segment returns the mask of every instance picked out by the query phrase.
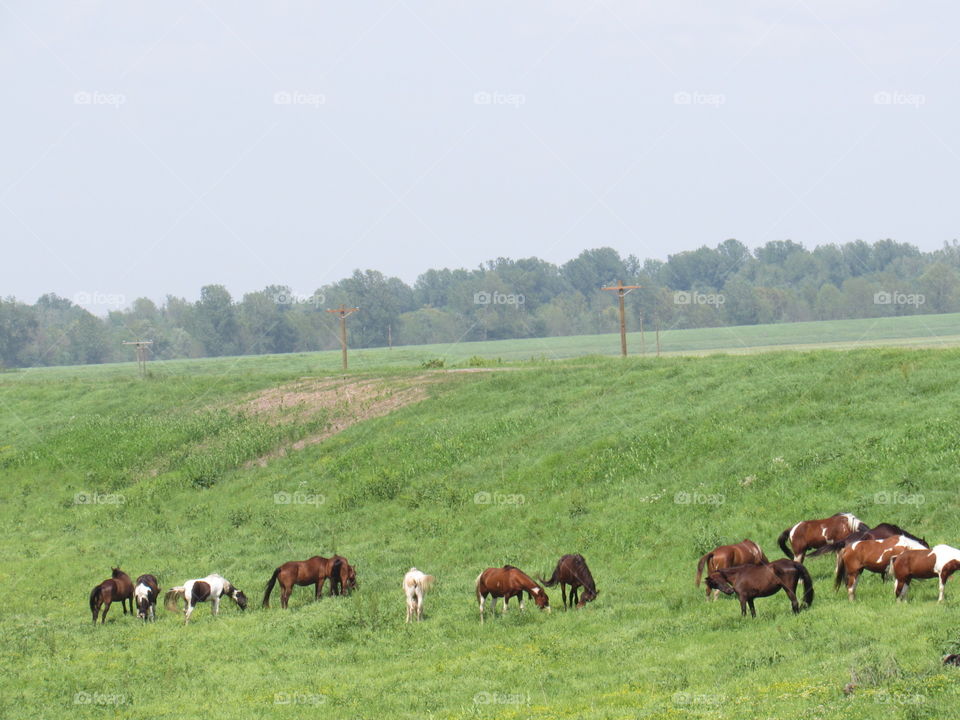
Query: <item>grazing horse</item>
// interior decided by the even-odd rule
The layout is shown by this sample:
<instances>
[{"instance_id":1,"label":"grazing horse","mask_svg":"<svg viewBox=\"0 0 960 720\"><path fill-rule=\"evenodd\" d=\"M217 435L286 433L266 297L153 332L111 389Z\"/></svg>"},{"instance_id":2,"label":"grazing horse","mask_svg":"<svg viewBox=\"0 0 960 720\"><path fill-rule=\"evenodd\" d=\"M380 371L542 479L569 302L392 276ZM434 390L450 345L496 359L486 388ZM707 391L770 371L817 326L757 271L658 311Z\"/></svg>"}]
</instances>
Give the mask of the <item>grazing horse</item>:
<instances>
[{"instance_id":1,"label":"grazing horse","mask_svg":"<svg viewBox=\"0 0 960 720\"><path fill-rule=\"evenodd\" d=\"M900 534L881 539L858 540L844 546L838 551L834 584L835 589L846 583L849 601L854 601L856 588L860 575L864 569L880 574L885 577L886 572L891 563L906 550L923 549L921 542Z\"/></svg>"},{"instance_id":2,"label":"grazing horse","mask_svg":"<svg viewBox=\"0 0 960 720\"><path fill-rule=\"evenodd\" d=\"M891 562L890 568L895 578L895 596L899 602L905 600L911 579L926 579L935 577L939 578L939 593L938 602L944 602L944 589L947 579L960 568L960 549L941 544L929 549L906 550Z\"/></svg>"},{"instance_id":3,"label":"grazing horse","mask_svg":"<svg viewBox=\"0 0 960 720\"><path fill-rule=\"evenodd\" d=\"M216 616L219 611L220 598L224 595L230 597L241 610L245 610L247 606L247 599L244 593L223 577L217 574L211 574L204 578L188 580L184 585L173 588L166 593L165 600L166 609L174 612L179 611L178 598L185 598L185 624L188 623L197 603L210 600L212 608L212 615Z\"/></svg>"},{"instance_id":4,"label":"grazing horse","mask_svg":"<svg viewBox=\"0 0 960 720\"><path fill-rule=\"evenodd\" d=\"M286 610L294 585L304 586L315 585L315 600L319 600L322 596L322 589L326 579L331 578L331 595L334 594L334 574L340 572L340 565L337 560L338 556L331 558L325 558L321 556L314 556L304 561L289 561L276 568L266 586L262 604L264 608L269 607L269 597L276 582L280 581L281 593L281 607Z\"/></svg>"},{"instance_id":5,"label":"grazing horse","mask_svg":"<svg viewBox=\"0 0 960 720\"><path fill-rule=\"evenodd\" d=\"M925 540L910 533L895 524L881 523L875 527L867 530L853 533L840 540L821 547L811 554L810 557L816 557L829 552L837 552L845 546L857 541L889 538L893 536L903 536L919 542L924 547L929 547Z\"/></svg>"},{"instance_id":6,"label":"grazing horse","mask_svg":"<svg viewBox=\"0 0 960 720\"><path fill-rule=\"evenodd\" d=\"M565 585L570 585L570 592L569 607L583 608L586 602L594 600L598 594L592 575L581 554L567 554L560 558L550 579L546 580L540 579L541 583L547 587L552 587L559 583L561 587L563 606L566 610L568 604ZM578 591L581 586L584 590L582 599L578 599Z\"/></svg>"},{"instance_id":7,"label":"grazing horse","mask_svg":"<svg viewBox=\"0 0 960 720\"><path fill-rule=\"evenodd\" d=\"M407 611L406 616L406 623L410 622L411 616L415 615L418 622L422 620L423 610L423 603L425 594L430 588L435 580L434 576L425 574L413 567L404 575L402 586L406 596Z\"/></svg>"},{"instance_id":8,"label":"grazing horse","mask_svg":"<svg viewBox=\"0 0 960 720\"><path fill-rule=\"evenodd\" d=\"M778 544L787 557L802 563L808 550L819 548L841 540L854 533L868 531L868 526L850 513L838 513L830 517L823 519L802 521L783 531L778 538Z\"/></svg>"},{"instance_id":9,"label":"grazing horse","mask_svg":"<svg viewBox=\"0 0 960 720\"><path fill-rule=\"evenodd\" d=\"M509 599L513 597L519 597L520 611L524 609L524 591L534 600L538 608L550 611L549 600L547 595L543 588L526 574L514 566L506 565L501 568L488 568L479 575L476 581L476 597L479 604L481 623L484 619L484 608L486 597L491 596L493 601L492 612L495 613L497 598L504 598L503 613L507 612Z\"/></svg>"},{"instance_id":10,"label":"grazing horse","mask_svg":"<svg viewBox=\"0 0 960 720\"><path fill-rule=\"evenodd\" d=\"M104 625L106 616L112 602L120 600L124 614L128 614L127 603L129 603L129 612L133 615L133 584L129 576L119 568L112 568L112 576L93 588L89 597L89 603L93 618L93 623L96 624L99 611L102 605L103 609L100 621Z\"/></svg>"},{"instance_id":11,"label":"grazing horse","mask_svg":"<svg viewBox=\"0 0 960 720\"><path fill-rule=\"evenodd\" d=\"M145 574L138 577L134 589L134 597L137 607L137 616L145 621L150 620L155 620L155 607L160 592L160 588L156 579L153 575Z\"/></svg>"},{"instance_id":12,"label":"grazing horse","mask_svg":"<svg viewBox=\"0 0 960 720\"><path fill-rule=\"evenodd\" d=\"M334 555L332 559L334 563L334 567L330 577L331 581L331 585L330 592L331 596L336 595L347 595L352 591L357 589L356 572L345 557Z\"/></svg>"},{"instance_id":13,"label":"grazing horse","mask_svg":"<svg viewBox=\"0 0 960 720\"><path fill-rule=\"evenodd\" d=\"M748 605L752 617L756 617L754 602L755 598L771 596L782 589L790 600L793 612L797 614L800 610L796 595L796 589L801 579L804 585L804 602L808 607L812 604L814 596L812 580L804 565L791 559L783 559L767 564L747 564L717 570L708 576L706 582L707 586L727 594L737 594L741 607L741 615L745 616Z\"/></svg>"},{"instance_id":14,"label":"grazing horse","mask_svg":"<svg viewBox=\"0 0 960 720\"><path fill-rule=\"evenodd\" d=\"M746 539L736 544L720 546L699 558L696 577L696 586L699 587L704 567L706 567L708 575L718 570L744 564L767 564L768 560L759 545L750 539ZM709 585L706 590L706 597L709 598L711 594L711 589ZM713 588L713 599L718 598L718 590Z\"/></svg>"}]
</instances>

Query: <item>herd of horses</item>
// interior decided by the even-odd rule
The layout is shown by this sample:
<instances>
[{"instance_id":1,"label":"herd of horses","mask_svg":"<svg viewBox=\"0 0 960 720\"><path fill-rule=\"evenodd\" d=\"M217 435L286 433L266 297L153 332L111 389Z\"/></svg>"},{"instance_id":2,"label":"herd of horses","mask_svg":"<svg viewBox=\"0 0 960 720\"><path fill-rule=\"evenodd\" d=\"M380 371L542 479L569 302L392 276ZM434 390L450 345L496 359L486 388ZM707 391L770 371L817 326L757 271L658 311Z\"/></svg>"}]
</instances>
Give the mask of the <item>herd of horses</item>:
<instances>
[{"instance_id":1,"label":"herd of horses","mask_svg":"<svg viewBox=\"0 0 960 720\"><path fill-rule=\"evenodd\" d=\"M475 589L482 622L486 598L492 598L492 612L496 609L497 600L503 598L503 612L507 611L509 600L518 597L520 609L524 610L524 594L533 600L538 608L550 610L549 601L545 588L560 584L564 607L568 605L567 585L570 589L569 606L580 608L597 597L598 592L591 573L582 555L573 554L561 556L550 579L538 582L512 565L486 569L476 580ZM289 561L276 568L265 586L262 606L268 609L270 596L276 584L280 584L281 606L285 610L295 586L314 586L314 598L320 600L325 582L330 581L329 595L344 595L358 589L356 570L345 557L336 554L331 558L315 556L303 561ZM112 602L120 601L125 615L137 607L137 616L145 621L155 619L155 609L161 590L155 576L147 574L139 576L135 584L121 568L113 568L111 577L94 587L90 594L89 601L93 622L103 624ZM166 592L164 605L168 611L179 612L179 599L184 599L184 622L188 623L197 603L210 601L212 614L217 616L221 597L228 596L242 611L248 607L247 596L230 581L216 573L202 578L192 579ZM434 581L433 576L412 568L405 575L402 583L407 605L406 622L423 619L424 598Z\"/></svg>"},{"instance_id":2,"label":"herd of horses","mask_svg":"<svg viewBox=\"0 0 960 720\"><path fill-rule=\"evenodd\" d=\"M828 518L802 521L780 533L778 544L787 557L770 562L758 544L749 538L732 545L720 546L702 556L698 562L695 583L698 587L706 570L706 596L715 600L719 592L738 596L743 616L749 607L752 616L756 616L754 599L774 595L782 589L789 599L794 613L801 611L795 590L801 581L804 585L803 603L809 608L814 598L812 579L804 564L808 551L811 558L832 552L836 554L834 589L846 586L849 601L854 601L857 584L864 570L879 574L884 581L889 573L894 577L894 596L899 601L905 600L911 580L937 578L939 582L939 602L943 602L945 582L960 566L960 549L941 544L930 548L926 541L893 524L883 523L871 528L850 513L838 513Z\"/></svg>"},{"instance_id":3,"label":"herd of horses","mask_svg":"<svg viewBox=\"0 0 960 720\"><path fill-rule=\"evenodd\" d=\"M850 513L838 513L828 518L802 521L783 531L777 541L786 557L770 562L758 544L750 539L717 547L698 560L695 583L698 588L705 573L706 597L716 599L720 593L738 596L742 614L756 616L754 600L784 591L795 614L802 610L796 589L803 584L802 604L809 607L814 601L813 580L803 561L828 553L836 553L835 590L845 584L850 602L854 600L857 585L863 570L894 578L894 595L899 602L905 600L912 579L939 579L939 602L943 602L945 583L960 566L960 549L941 544L930 548L925 540L893 524L883 523L871 528ZM582 554L562 555L549 579L537 580L513 565L485 569L475 580L475 593L482 623L487 599L492 599L491 611L495 613L498 599L503 599L502 612L507 612L510 599L517 598L523 611L525 596L541 609L551 610L546 588L560 585L564 608L581 608L599 595L596 585ZM314 598L320 600L325 583L329 580L331 596L348 594L358 588L356 570L344 556L315 556L303 561L287 561L275 569L265 588L262 605L266 609L276 583L280 585L280 604L285 610L295 586L314 586ZM134 583L120 568L113 568L112 576L92 589L89 599L93 622L103 624L112 602L121 601L124 615L136 608L139 619L155 620L155 607L161 591L155 575L141 574ZM218 614L220 599L226 595L243 611L248 606L245 594L225 577L215 574L189 581L166 592L164 605L169 611L179 611L179 600L184 599L184 621L188 623L197 604L210 601L213 616ZM434 582L434 577L412 567L403 577L402 586L406 599L406 622L423 619L424 598Z\"/></svg>"}]
</instances>

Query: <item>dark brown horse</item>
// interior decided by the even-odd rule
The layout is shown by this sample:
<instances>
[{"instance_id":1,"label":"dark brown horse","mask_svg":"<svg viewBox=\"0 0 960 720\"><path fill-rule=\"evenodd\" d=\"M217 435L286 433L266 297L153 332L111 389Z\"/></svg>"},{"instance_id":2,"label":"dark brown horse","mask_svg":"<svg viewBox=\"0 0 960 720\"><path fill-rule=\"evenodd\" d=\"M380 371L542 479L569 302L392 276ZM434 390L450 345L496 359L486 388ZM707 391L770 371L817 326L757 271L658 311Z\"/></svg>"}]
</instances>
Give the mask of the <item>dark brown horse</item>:
<instances>
[{"instance_id":1,"label":"dark brown horse","mask_svg":"<svg viewBox=\"0 0 960 720\"><path fill-rule=\"evenodd\" d=\"M893 560L890 567L895 577L895 597L900 601L905 600L910 581L914 579L927 579L935 577L939 579L939 593L938 602L944 602L944 590L947 579L960 568L960 549L941 544L929 549L906 550Z\"/></svg>"},{"instance_id":2,"label":"dark brown horse","mask_svg":"<svg viewBox=\"0 0 960 720\"><path fill-rule=\"evenodd\" d=\"M786 556L798 562L803 562L808 550L820 548L824 546L841 540L852 534L869 530L868 526L850 513L838 513L830 517L823 519L802 521L783 531L778 538L778 544Z\"/></svg>"},{"instance_id":3,"label":"dark brown horse","mask_svg":"<svg viewBox=\"0 0 960 720\"><path fill-rule=\"evenodd\" d=\"M829 552L837 552L845 546L857 541L886 539L895 536L903 536L920 543L924 548L929 546L924 539L911 534L895 524L882 523L873 528L851 534L840 540L821 547L811 554L810 557L816 557Z\"/></svg>"},{"instance_id":4,"label":"dark brown horse","mask_svg":"<svg viewBox=\"0 0 960 720\"><path fill-rule=\"evenodd\" d=\"M836 590L845 582L850 602L854 600L857 583L863 570L869 570L885 577L886 571L894 560L906 550L923 549L924 544L908 536L894 535L883 539L858 540L845 545L838 551L837 556L834 584Z\"/></svg>"},{"instance_id":5,"label":"dark brown horse","mask_svg":"<svg viewBox=\"0 0 960 720\"><path fill-rule=\"evenodd\" d=\"M570 585L569 607L583 608L586 603L595 599L598 594L592 575L581 554L567 554L560 558L549 580L539 579L545 587L552 587L559 583L562 591L563 608L567 608L568 604L566 590L566 585ZM578 596L578 591L581 586L584 590L582 600Z\"/></svg>"},{"instance_id":6,"label":"dark brown horse","mask_svg":"<svg viewBox=\"0 0 960 720\"><path fill-rule=\"evenodd\" d=\"M357 589L356 572L345 557L335 555L330 559L335 563L330 578L330 595L347 595L351 592Z\"/></svg>"},{"instance_id":7,"label":"dark brown horse","mask_svg":"<svg viewBox=\"0 0 960 720\"><path fill-rule=\"evenodd\" d=\"M334 576L340 574L342 568L337 556L330 558L325 558L321 556L314 556L304 561L289 561L276 568L266 586L262 604L265 608L269 607L269 598L275 583L279 581L281 589L281 607L286 610L294 585L304 586L315 585L315 600L319 600L322 596L323 585L327 579L331 578L331 594L334 594Z\"/></svg>"},{"instance_id":8,"label":"dark brown horse","mask_svg":"<svg viewBox=\"0 0 960 720\"><path fill-rule=\"evenodd\" d=\"M718 570L744 564L766 564L768 560L759 545L750 539L746 539L736 544L720 546L702 556L698 562L696 578L696 586L699 587L703 571L705 566L708 575ZM706 597L710 598L711 589L709 585L706 590ZM713 599L717 599L718 593L717 589L713 589Z\"/></svg>"},{"instance_id":9,"label":"dark brown horse","mask_svg":"<svg viewBox=\"0 0 960 720\"><path fill-rule=\"evenodd\" d=\"M105 618L112 602L120 600L124 614L128 614L127 603L129 603L129 613L133 615L133 584L129 576L119 568L112 568L112 577L95 586L90 594L89 602L94 624L97 622L97 617L101 607L103 608L102 615L100 619L101 624L105 623Z\"/></svg>"},{"instance_id":10,"label":"dark brown horse","mask_svg":"<svg viewBox=\"0 0 960 720\"><path fill-rule=\"evenodd\" d=\"M707 576L706 585L726 594L737 594L741 607L741 615L745 616L748 605L752 617L756 617L754 602L755 598L771 596L782 589L790 600L793 612L798 613L800 608L796 595L796 589L801 580L804 585L804 602L809 608L814 598L812 579L803 564L789 559L781 559L774 562L760 565L754 564L741 565L719 570Z\"/></svg>"},{"instance_id":11,"label":"dark brown horse","mask_svg":"<svg viewBox=\"0 0 960 720\"><path fill-rule=\"evenodd\" d=\"M137 608L137 616L145 621L150 620L155 620L155 611L156 603L160 593L160 588L157 580L153 575L145 574L138 577L134 589L134 598Z\"/></svg>"},{"instance_id":12,"label":"dark brown horse","mask_svg":"<svg viewBox=\"0 0 960 720\"><path fill-rule=\"evenodd\" d=\"M488 568L479 575L476 581L476 597L479 604L481 623L484 619L484 606L487 595L493 598L493 606L492 610L495 614L497 598L504 598L503 612L507 612L509 599L513 597L519 597L521 612L524 608L523 601L525 592L533 599L538 608L550 610L548 597L544 589L526 574L514 566L506 565L501 568Z\"/></svg>"}]
</instances>

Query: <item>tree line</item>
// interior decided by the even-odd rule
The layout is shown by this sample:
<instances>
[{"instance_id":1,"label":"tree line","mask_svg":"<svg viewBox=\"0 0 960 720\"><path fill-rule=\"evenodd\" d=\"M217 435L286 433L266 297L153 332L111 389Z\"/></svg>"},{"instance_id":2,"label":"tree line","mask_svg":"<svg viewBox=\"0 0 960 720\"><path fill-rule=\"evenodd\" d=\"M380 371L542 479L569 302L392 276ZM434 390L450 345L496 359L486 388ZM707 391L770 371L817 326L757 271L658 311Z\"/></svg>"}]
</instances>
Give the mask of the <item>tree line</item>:
<instances>
[{"instance_id":1,"label":"tree line","mask_svg":"<svg viewBox=\"0 0 960 720\"><path fill-rule=\"evenodd\" d=\"M196 302L169 295L160 305L147 298L137 298L128 307L111 309L104 318L93 314L69 299L46 293L30 306L11 297L0 299L0 366L9 367L99 363L132 359L132 352L121 342L134 339L152 339L151 357L164 359L326 350L339 348L338 318L325 310L345 305L362 309L348 320L352 348L617 332L618 326L615 294L600 289L619 280L640 286L627 302L629 327L658 322L663 329L742 325L960 311L960 246L955 240L930 253L892 240L822 245L810 250L791 240L771 241L753 251L731 238L712 248L706 246L669 256L666 261L625 256L608 247L590 249L560 266L534 257L522 259L496 258L475 269L429 269L411 285L375 270L356 270L350 277L319 287L310 295L296 295L289 286L271 285L235 300L223 285L204 285Z\"/></svg>"}]
</instances>

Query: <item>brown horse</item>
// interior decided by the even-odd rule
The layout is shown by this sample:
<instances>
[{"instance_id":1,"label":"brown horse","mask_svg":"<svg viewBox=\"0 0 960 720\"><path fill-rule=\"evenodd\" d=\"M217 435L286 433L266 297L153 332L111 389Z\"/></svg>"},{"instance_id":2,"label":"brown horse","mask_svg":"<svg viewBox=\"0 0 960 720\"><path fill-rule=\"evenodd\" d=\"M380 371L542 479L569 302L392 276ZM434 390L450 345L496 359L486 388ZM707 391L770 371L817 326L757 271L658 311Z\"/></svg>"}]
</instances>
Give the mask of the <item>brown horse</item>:
<instances>
[{"instance_id":1,"label":"brown horse","mask_svg":"<svg viewBox=\"0 0 960 720\"><path fill-rule=\"evenodd\" d=\"M881 539L858 540L845 545L838 551L834 583L835 590L839 588L842 584L846 584L849 600L854 601L856 588L861 572L866 569L884 576L891 563L906 550L925 549L923 544L907 536L895 535Z\"/></svg>"},{"instance_id":2,"label":"brown horse","mask_svg":"<svg viewBox=\"0 0 960 720\"><path fill-rule=\"evenodd\" d=\"M759 545L750 539L746 539L736 544L720 546L699 558L696 577L696 586L699 587L704 567L706 567L708 575L718 570L744 564L767 564L768 560ZM709 598L711 594L711 587L707 586L705 597ZM717 589L713 589L713 599L716 600L718 593Z\"/></svg>"},{"instance_id":3,"label":"brown horse","mask_svg":"<svg viewBox=\"0 0 960 720\"><path fill-rule=\"evenodd\" d=\"M275 583L279 581L281 589L281 607L286 610L294 585L304 586L315 585L315 600L321 599L323 585L327 579L331 578L331 595L334 594L334 574L340 575L341 565L336 555L332 558L325 558L321 556L314 556L304 561L289 561L276 568L266 586L262 604L264 608L269 608L269 598Z\"/></svg>"},{"instance_id":4,"label":"brown horse","mask_svg":"<svg viewBox=\"0 0 960 720\"><path fill-rule=\"evenodd\" d=\"M809 556L816 557L831 552L837 552L845 546L858 541L866 540L883 539L895 536L903 536L919 542L924 548L929 546L924 539L911 534L895 524L881 523L875 527L864 531L853 533L838 541L822 546Z\"/></svg>"},{"instance_id":5,"label":"brown horse","mask_svg":"<svg viewBox=\"0 0 960 720\"><path fill-rule=\"evenodd\" d=\"M476 597L479 604L481 623L484 619L484 608L486 597L491 596L493 600L492 612L495 613L497 598L504 598L503 612L507 612L509 599L513 597L519 597L521 612L524 608L523 601L523 593L526 592L534 601L538 608L550 610L548 597L543 588L526 574L514 566L506 565L501 568L488 568L479 575L476 581Z\"/></svg>"},{"instance_id":6,"label":"brown horse","mask_svg":"<svg viewBox=\"0 0 960 720\"><path fill-rule=\"evenodd\" d=\"M748 605L752 617L756 617L754 602L755 598L771 596L782 589L790 600L793 612L797 614L800 610L796 595L796 588L801 580L804 585L804 603L809 607L813 603L814 593L812 579L803 564L789 559L781 559L772 563L764 564L746 564L718 570L707 576L706 585L726 594L737 594L741 607L741 615L745 616Z\"/></svg>"},{"instance_id":7,"label":"brown horse","mask_svg":"<svg viewBox=\"0 0 960 720\"><path fill-rule=\"evenodd\" d=\"M583 608L586 603L595 599L598 594L592 575L581 554L567 554L560 558L550 579L546 580L540 579L541 583L547 587L552 587L559 583L561 587L563 606L566 610L568 604L566 590L566 585L570 585L569 607ZM582 600L578 596L578 591L581 586L584 590Z\"/></svg>"},{"instance_id":8,"label":"brown horse","mask_svg":"<svg viewBox=\"0 0 960 720\"><path fill-rule=\"evenodd\" d=\"M153 575L145 574L138 577L134 589L134 597L137 607L137 616L145 621L150 620L155 620L155 610L157 599L160 593L160 588L156 579Z\"/></svg>"},{"instance_id":9,"label":"brown horse","mask_svg":"<svg viewBox=\"0 0 960 720\"><path fill-rule=\"evenodd\" d=\"M112 602L120 600L124 614L128 614L127 603L129 603L129 613L133 615L133 584L129 576L119 568L112 568L112 577L95 586L90 594L89 602L94 624L96 624L99 611L103 607L102 615L100 620L101 624L105 624L105 618Z\"/></svg>"},{"instance_id":10,"label":"brown horse","mask_svg":"<svg viewBox=\"0 0 960 720\"><path fill-rule=\"evenodd\" d=\"M839 513L824 519L802 521L783 531L778 538L778 544L787 557L802 563L808 550L820 548L824 546L841 540L854 533L868 531L868 526L850 513Z\"/></svg>"},{"instance_id":11,"label":"brown horse","mask_svg":"<svg viewBox=\"0 0 960 720\"><path fill-rule=\"evenodd\" d=\"M330 559L334 562L334 566L330 576L330 595L345 595L357 589L356 572L345 557L335 555Z\"/></svg>"},{"instance_id":12,"label":"brown horse","mask_svg":"<svg viewBox=\"0 0 960 720\"><path fill-rule=\"evenodd\" d=\"M960 568L960 549L941 544L929 549L906 550L893 560L890 566L895 578L895 596L899 602L905 600L911 579L925 579L937 577L939 581L939 593L938 602L944 602L944 589L947 579Z\"/></svg>"}]
</instances>

